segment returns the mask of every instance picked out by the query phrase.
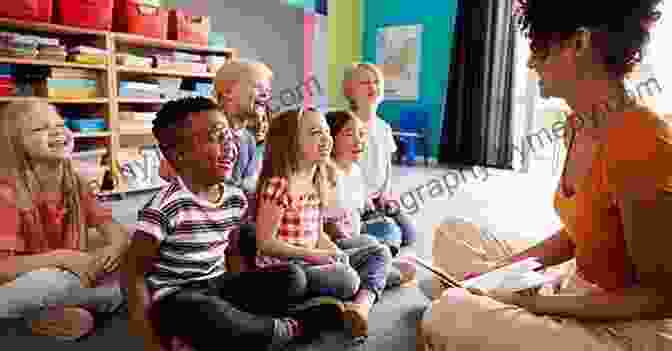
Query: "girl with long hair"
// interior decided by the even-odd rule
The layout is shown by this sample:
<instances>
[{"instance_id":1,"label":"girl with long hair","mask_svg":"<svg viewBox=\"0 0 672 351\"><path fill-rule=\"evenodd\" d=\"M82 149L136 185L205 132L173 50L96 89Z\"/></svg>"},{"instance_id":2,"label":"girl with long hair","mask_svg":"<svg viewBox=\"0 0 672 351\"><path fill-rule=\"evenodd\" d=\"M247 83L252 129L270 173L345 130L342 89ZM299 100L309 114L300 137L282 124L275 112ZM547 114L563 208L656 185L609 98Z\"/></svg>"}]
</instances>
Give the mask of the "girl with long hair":
<instances>
[{"instance_id":1,"label":"girl with long hair","mask_svg":"<svg viewBox=\"0 0 672 351\"><path fill-rule=\"evenodd\" d=\"M22 317L28 320L34 332L69 339L79 338L92 330L93 312L113 312L123 301L118 283L102 284L103 279L118 268L119 260L128 244L128 234L122 226L114 222L110 211L99 205L88 184L79 177L68 157L68 146L64 124L56 109L44 102L13 102L0 107L0 148L4 150L0 160L0 235L0 318ZM107 245L93 251L89 235L89 229L96 229L106 240Z\"/></svg>"},{"instance_id":2,"label":"girl with long hair","mask_svg":"<svg viewBox=\"0 0 672 351\"><path fill-rule=\"evenodd\" d=\"M379 298L385 286L391 260L390 250L380 245L351 248L341 250L324 231L325 208L330 207L335 198L336 180L335 170L329 161L333 143L325 117L318 110L300 108L282 113L273 119L267 137L266 153L259 180L257 194L257 244L260 254L257 258L257 265L264 266L286 262L297 262L305 268L309 290L315 295L331 295L352 302L346 303L344 317L351 324L353 336L359 337L368 335L368 313L370 308Z\"/></svg>"}]
</instances>

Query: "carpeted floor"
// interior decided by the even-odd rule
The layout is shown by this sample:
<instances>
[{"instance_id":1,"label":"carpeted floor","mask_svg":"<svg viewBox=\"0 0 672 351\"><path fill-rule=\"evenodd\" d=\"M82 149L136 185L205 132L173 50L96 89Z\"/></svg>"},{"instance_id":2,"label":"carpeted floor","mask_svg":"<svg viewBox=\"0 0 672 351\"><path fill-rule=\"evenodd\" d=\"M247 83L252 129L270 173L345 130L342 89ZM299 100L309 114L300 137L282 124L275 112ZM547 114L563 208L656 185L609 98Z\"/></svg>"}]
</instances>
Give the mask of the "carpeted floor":
<instances>
[{"instance_id":1,"label":"carpeted floor","mask_svg":"<svg viewBox=\"0 0 672 351\"><path fill-rule=\"evenodd\" d=\"M433 227L449 216L466 217L489 227L505 239L540 239L552 233L559 225L557 218L553 212L551 200L556 180L549 174L522 175L510 172L490 171L486 174L482 171L466 171L460 172L443 169L428 169L420 167L394 167L394 188L401 194L408 191L415 191L417 202L422 203L414 213L413 218L421 234L412 250L420 257L431 259L432 233ZM431 277L426 271L419 271L419 286L388 291L370 315L370 336L364 344L355 344L340 333L323 335L322 339L310 345L295 348L300 351L362 351L369 350L402 351L415 349L415 335L417 322L429 302L426 294ZM4 345L13 345L8 350L23 349L80 350L112 350L137 351L143 350L140 341L130 336L127 330L125 317L121 315L105 322L94 335L76 343L65 343L46 338L32 336L15 321L0 321L0 339ZM110 203L115 218L125 224L133 224L137 211L149 198L152 194L134 194L123 200ZM413 208L410 195L406 195L406 210ZM443 193L439 193L437 182L445 183ZM453 189L451 196L447 190L449 185ZM223 350L233 349L223 344ZM417 190L422 194L422 200L417 194Z\"/></svg>"}]
</instances>

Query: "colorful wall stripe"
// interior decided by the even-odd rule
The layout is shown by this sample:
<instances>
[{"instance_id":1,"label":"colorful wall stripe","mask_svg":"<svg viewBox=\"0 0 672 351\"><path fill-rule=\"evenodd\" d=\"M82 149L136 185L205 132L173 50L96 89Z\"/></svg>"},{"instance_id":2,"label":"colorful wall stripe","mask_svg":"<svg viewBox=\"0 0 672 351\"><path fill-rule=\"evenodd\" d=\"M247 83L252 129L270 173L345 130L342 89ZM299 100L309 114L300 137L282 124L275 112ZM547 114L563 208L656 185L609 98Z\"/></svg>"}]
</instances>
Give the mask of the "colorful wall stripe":
<instances>
[{"instance_id":1,"label":"colorful wall stripe","mask_svg":"<svg viewBox=\"0 0 672 351\"><path fill-rule=\"evenodd\" d=\"M318 13L322 15L327 15L328 0L282 0L290 6L304 9L309 12Z\"/></svg>"},{"instance_id":2,"label":"colorful wall stripe","mask_svg":"<svg viewBox=\"0 0 672 351\"><path fill-rule=\"evenodd\" d=\"M308 81L313 73L313 59L314 61L313 53L314 39L316 20L315 15L307 12L304 15L304 76L303 80L304 82ZM304 103L308 105L313 104L312 93L311 95L308 90L310 88L304 85L303 90Z\"/></svg>"},{"instance_id":3,"label":"colorful wall stripe","mask_svg":"<svg viewBox=\"0 0 672 351\"><path fill-rule=\"evenodd\" d=\"M328 90L329 106L342 108L347 107L347 103L342 94L341 82L344 67L353 62L362 60L363 6L364 0L330 0L329 5L328 26L329 64L328 71L329 79Z\"/></svg>"},{"instance_id":4,"label":"colorful wall stripe","mask_svg":"<svg viewBox=\"0 0 672 351\"><path fill-rule=\"evenodd\" d=\"M376 33L378 28L388 25L402 25L423 24L420 84L420 100L416 102L396 102L392 101L384 102L379 111L386 120L393 122L399 119L401 108L408 105L419 104L428 109L429 113L431 156L436 158L438 154L443 120L441 108L447 83L453 45L454 26L457 9L457 0L438 1L434 0L414 0L412 7L407 0L366 0L365 5L363 50L366 61L376 62Z\"/></svg>"}]
</instances>

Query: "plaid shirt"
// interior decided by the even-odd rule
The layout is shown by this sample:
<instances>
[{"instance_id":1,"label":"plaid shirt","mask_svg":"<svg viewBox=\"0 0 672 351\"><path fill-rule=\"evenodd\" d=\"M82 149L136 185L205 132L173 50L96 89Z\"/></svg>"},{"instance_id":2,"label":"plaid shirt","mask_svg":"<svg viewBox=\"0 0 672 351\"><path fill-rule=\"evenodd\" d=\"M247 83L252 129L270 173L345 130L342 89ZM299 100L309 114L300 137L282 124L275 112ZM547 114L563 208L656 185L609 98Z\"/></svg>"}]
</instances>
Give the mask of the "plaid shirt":
<instances>
[{"instance_id":1,"label":"plaid shirt","mask_svg":"<svg viewBox=\"0 0 672 351\"><path fill-rule=\"evenodd\" d=\"M316 245L321 233L322 227L321 205L319 197L316 193L294 196L288 193L287 189L288 187L287 180L282 178L272 178L266 185L262 194L262 197L267 200L277 201L283 207L283 214L278 229L276 238L293 245L312 248ZM272 257L266 256L257 256L257 267L262 267L274 264L286 262L287 258Z\"/></svg>"}]
</instances>

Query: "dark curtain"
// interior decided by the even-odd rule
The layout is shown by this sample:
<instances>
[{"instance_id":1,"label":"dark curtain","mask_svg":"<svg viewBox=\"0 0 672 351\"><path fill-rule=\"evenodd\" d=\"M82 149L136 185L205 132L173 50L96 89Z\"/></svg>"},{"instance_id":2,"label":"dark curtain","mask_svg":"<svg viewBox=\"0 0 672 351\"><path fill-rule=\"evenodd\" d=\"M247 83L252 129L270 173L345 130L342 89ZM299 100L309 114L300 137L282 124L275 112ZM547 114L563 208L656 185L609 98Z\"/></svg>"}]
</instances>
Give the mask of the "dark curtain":
<instances>
[{"instance_id":1,"label":"dark curtain","mask_svg":"<svg viewBox=\"0 0 672 351\"><path fill-rule=\"evenodd\" d=\"M458 0L458 11L456 20L454 49L447 87L439 161L444 164L512 169L513 149L512 125L513 89L516 32L514 19L512 15L512 0Z\"/></svg>"}]
</instances>

